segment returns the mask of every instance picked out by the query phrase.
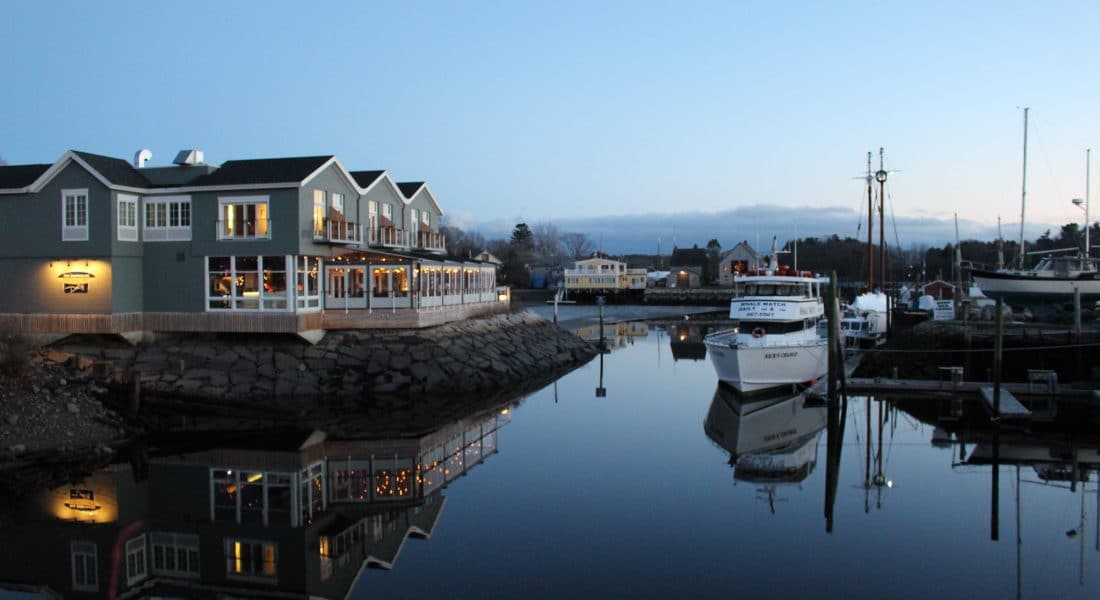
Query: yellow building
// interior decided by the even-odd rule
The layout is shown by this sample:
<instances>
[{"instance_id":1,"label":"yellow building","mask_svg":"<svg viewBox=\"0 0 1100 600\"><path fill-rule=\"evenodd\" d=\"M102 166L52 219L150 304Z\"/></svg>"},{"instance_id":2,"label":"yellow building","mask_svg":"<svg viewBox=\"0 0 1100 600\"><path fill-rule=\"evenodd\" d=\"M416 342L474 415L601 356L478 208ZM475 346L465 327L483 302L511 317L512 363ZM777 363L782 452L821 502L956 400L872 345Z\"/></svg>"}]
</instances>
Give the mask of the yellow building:
<instances>
[{"instance_id":1,"label":"yellow building","mask_svg":"<svg viewBox=\"0 0 1100 600\"><path fill-rule=\"evenodd\" d=\"M626 263L604 258L593 258L584 260L576 261L573 269L564 269L564 276L566 293L591 294L615 294L629 292L642 293L646 286L646 269L628 269Z\"/></svg>"}]
</instances>

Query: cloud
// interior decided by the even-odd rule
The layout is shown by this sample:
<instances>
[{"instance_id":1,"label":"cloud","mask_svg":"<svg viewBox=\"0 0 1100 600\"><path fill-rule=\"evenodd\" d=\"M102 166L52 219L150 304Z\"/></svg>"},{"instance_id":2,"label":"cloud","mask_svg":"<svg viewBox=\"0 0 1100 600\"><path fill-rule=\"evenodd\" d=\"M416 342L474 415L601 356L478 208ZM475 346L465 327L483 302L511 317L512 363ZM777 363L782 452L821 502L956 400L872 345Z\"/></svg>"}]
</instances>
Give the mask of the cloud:
<instances>
[{"instance_id":1,"label":"cloud","mask_svg":"<svg viewBox=\"0 0 1100 600\"><path fill-rule=\"evenodd\" d=\"M561 230L586 233L608 253L655 253L660 242L661 252L668 253L675 242L677 247L705 246L710 239L717 239L724 249L744 240L755 246L768 246L773 235L782 242L795 237L823 237L832 236L866 238L867 216L847 207L794 207L769 204L757 204L716 212L653 213L603 216L591 218L564 218L551 221ZM956 236L954 219L931 216L887 215L885 225L887 243L907 248L924 245L939 246L952 242ZM997 237L997 228L981 222L959 219L959 238L989 240ZM471 227L490 238L507 238L515 224L500 220L472 223ZM1060 225L1037 223L1026 226L1026 237L1033 240L1049 228L1056 232ZM1006 238L1017 239L1018 224L1005 223L1003 231ZM877 216L873 236L876 243L879 237Z\"/></svg>"}]
</instances>

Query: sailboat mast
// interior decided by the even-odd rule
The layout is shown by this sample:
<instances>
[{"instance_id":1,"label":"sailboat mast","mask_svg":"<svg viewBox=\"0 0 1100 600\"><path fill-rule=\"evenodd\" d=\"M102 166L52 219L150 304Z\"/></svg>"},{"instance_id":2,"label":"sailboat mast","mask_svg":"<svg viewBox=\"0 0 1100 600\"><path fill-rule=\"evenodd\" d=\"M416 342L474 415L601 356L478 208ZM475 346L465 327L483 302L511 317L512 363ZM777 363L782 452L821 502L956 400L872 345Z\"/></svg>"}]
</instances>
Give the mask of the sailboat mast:
<instances>
[{"instance_id":1,"label":"sailboat mast","mask_svg":"<svg viewBox=\"0 0 1100 600\"><path fill-rule=\"evenodd\" d=\"M886 266L887 258L884 234L884 223L885 195L884 188L887 177L887 173L884 167L884 149L880 147L880 167L877 178L879 185L879 222L880 262L879 266L880 270L880 284L885 294L886 292Z\"/></svg>"},{"instance_id":2,"label":"sailboat mast","mask_svg":"<svg viewBox=\"0 0 1100 600\"><path fill-rule=\"evenodd\" d=\"M1085 256L1087 260L1091 255L1090 236L1089 207L1090 181L1090 161L1091 149L1086 149L1086 184L1085 207Z\"/></svg>"},{"instance_id":3,"label":"sailboat mast","mask_svg":"<svg viewBox=\"0 0 1100 600\"><path fill-rule=\"evenodd\" d=\"M868 292L874 292L873 251L873 199L872 152L867 152L867 192L868 208L867 217L868 221L867 230L867 264Z\"/></svg>"},{"instance_id":4,"label":"sailboat mast","mask_svg":"<svg viewBox=\"0 0 1100 600\"><path fill-rule=\"evenodd\" d=\"M1025 106L1024 111L1023 161L1022 176L1021 207L1020 230L1020 239L1018 251L1018 268L1022 270L1024 268L1025 252L1024 229L1025 220L1026 198L1027 160L1028 115L1029 108Z\"/></svg>"}]
</instances>

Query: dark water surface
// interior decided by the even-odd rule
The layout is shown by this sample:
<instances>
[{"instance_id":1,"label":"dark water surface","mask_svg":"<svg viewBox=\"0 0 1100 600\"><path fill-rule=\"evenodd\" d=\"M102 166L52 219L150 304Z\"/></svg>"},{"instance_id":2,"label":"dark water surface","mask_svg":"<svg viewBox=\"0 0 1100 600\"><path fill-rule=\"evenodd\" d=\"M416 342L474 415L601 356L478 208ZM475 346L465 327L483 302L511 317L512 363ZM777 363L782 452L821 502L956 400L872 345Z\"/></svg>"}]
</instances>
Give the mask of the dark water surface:
<instances>
[{"instance_id":1,"label":"dark water surface","mask_svg":"<svg viewBox=\"0 0 1100 600\"><path fill-rule=\"evenodd\" d=\"M922 399L893 402L853 397L833 410L790 395L745 400L719 384L700 344L701 328L624 323L608 327L612 351L516 403L472 405L463 418L440 424L409 417L396 426L364 418L364 433L308 439L300 434L267 435L153 456L145 463L120 464L49 492L30 495L0 518L0 582L48 585L66 597L105 597L114 571L120 591L168 597L250 596L250 590L355 598L679 598L712 597L771 598L1095 598L1100 590L1100 533L1097 529L1097 436L1090 415L1074 415L1073 422L997 430L998 486L992 483L993 428L980 409L948 400ZM1073 484L1073 455L1088 480Z\"/></svg>"}]
</instances>

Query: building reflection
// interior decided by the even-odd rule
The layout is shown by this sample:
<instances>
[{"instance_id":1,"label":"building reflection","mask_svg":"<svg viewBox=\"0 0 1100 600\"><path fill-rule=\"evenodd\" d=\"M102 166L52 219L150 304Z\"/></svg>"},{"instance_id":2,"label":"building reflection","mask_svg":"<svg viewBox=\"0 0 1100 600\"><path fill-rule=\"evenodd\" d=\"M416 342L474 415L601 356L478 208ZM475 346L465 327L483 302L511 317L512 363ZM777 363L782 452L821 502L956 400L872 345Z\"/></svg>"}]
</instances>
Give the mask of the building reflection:
<instances>
[{"instance_id":1,"label":"building reflection","mask_svg":"<svg viewBox=\"0 0 1100 600\"><path fill-rule=\"evenodd\" d=\"M611 350L632 345L636 339L648 336L649 326L643 321L623 321L622 322L604 323L603 330L604 348ZM576 329L574 333L587 341L594 343L600 343L600 324L593 324Z\"/></svg>"},{"instance_id":2,"label":"building reflection","mask_svg":"<svg viewBox=\"0 0 1100 600\"><path fill-rule=\"evenodd\" d=\"M705 360L706 356L706 347L703 341L704 337L709 333L710 327L702 325L677 323L665 326L669 337L669 343L672 355L674 361L683 360L690 360L694 361Z\"/></svg>"},{"instance_id":3,"label":"building reflection","mask_svg":"<svg viewBox=\"0 0 1100 600\"><path fill-rule=\"evenodd\" d=\"M0 521L0 589L47 590L62 597L174 597L203 598L245 596L343 598L368 567L393 568L408 538L430 538L442 512L445 487L498 452L498 430L510 421L509 404L477 411L427 432L393 430L390 435L362 437L345 434L347 424L308 431L258 431L253 434L206 435L198 447L193 433L176 441L169 439L146 455L108 466L67 484L6 502Z\"/></svg>"},{"instance_id":4,"label":"building reflection","mask_svg":"<svg viewBox=\"0 0 1100 600\"><path fill-rule=\"evenodd\" d=\"M792 395L789 391L781 395L759 396L743 396L731 387L719 383L704 422L704 430L709 438L729 453L735 481L744 481L761 486L758 490L774 512L779 485L799 484L807 478L816 466L818 443L827 423L826 406L808 403L803 394Z\"/></svg>"}]
</instances>

